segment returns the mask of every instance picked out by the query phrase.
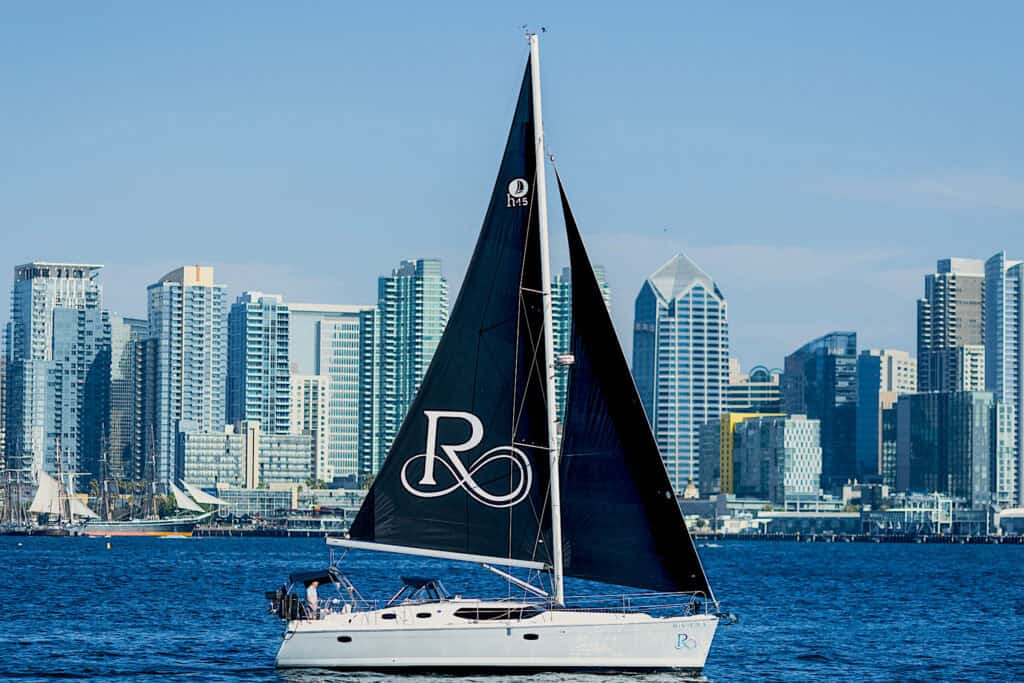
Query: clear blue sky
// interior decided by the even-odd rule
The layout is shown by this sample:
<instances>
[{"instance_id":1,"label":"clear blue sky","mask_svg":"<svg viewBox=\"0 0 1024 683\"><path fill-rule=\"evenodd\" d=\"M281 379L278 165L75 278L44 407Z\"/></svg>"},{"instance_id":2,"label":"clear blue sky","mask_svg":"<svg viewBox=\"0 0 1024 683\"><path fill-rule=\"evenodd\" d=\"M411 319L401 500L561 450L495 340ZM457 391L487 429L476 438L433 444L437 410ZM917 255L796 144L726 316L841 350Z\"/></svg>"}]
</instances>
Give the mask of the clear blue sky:
<instances>
[{"instance_id":1,"label":"clear blue sky","mask_svg":"<svg viewBox=\"0 0 1024 683\"><path fill-rule=\"evenodd\" d=\"M951 255L985 257L1000 249L1024 259L1024 3L731 3L567 5L548 2L446 3L103 3L5 3L0 10L0 258L4 312L13 264L38 259L104 263L105 301L119 313L144 314L146 285L181 263L212 263L233 294L249 288L281 293L294 300L363 304L375 300L376 277L405 257L440 256L452 285L459 285L494 177L527 50L517 26L527 22L549 28L542 45L546 129L594 260L607 266L620 336L631 328L633 299L644 277L676 251L687 253L716 279L730 301L733 349L743 363L780 365L784 354L831 328L856 329L864 346L914 347L914 302L935 259Z\"/></svg>"}]
</instances>

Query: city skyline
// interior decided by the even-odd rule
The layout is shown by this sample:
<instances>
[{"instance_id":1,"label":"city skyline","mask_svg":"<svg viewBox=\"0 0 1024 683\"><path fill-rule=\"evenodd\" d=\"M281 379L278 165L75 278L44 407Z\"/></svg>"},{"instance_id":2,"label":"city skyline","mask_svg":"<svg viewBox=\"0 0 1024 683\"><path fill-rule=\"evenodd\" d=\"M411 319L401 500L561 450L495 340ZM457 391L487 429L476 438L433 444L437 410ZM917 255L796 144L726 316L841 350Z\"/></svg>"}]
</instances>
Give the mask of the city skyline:
<instances>
[{"instance_id":1,"label":"city skyline","mask_svg":"<svg viewBox=\"0 0 1024 683\"><path fill-rule=\"evenodd\" d=\"M0 54L11 67L0 78L8 97L0 137L10 162L0 176L0 213L9 265L43 258L104 262L109 308L130 317L144 314L139 285L183 262L212 264L235 295L249 289L282 293L292 299L372 304L375 277L382 268L412 256L436 256L446 262L453 292L460 283L512 102L507 93L526 51L517 28L527 16L547 22L545 100L549 145L573 180L570 188L593 259L607 266L618 333L629 355L632 288L669 253L683 252L719 280L733 307L732 345L745 365L777 365L794 344L834 329L857 329L865 348L914 348L914 327L906 314L920 294L920 274L947 253L982 259L1004 247L1015 256L1024 184L1020 135L1019 53L996 47L1013 43L1021 7L999 3L966 19L956 7L922 12L886 7L776 9L755 7L733 17L699 6L630 13L592 7L586 12L528 4L511 7L449 7L397 15L384 8L323 6L303 17L270 7L250 7L243 23L226 7L208 8L201 23L180 7L154 13L123 7L115 23L93 8L66 8L58 22L42 8L11 8L1 29ZM348 27L388 24L388 41ZM265 251L284 234L296 236L287 250ZM566 264L563 248L556 243L554 269ZM267 54L266 44L289 44L292 49ZM8 292L0 288L0 311L8 311Z\"/></svg>"}]
</instances>

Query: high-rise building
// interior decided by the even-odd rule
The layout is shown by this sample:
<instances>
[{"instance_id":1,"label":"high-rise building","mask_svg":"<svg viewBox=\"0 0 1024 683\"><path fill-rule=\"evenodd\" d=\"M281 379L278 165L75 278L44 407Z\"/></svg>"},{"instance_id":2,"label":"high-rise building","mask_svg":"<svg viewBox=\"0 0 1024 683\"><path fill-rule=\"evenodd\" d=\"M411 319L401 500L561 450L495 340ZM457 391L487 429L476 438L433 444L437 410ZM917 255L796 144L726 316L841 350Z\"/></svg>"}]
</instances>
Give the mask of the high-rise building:
<instances>
[{"instance_id":1,"label":"high-rise building","mask_svg":"<svg viewBox=\"0 0 1024 683\"><path fill-rule=\"evenodd\" d=\"M754 366L749 373L742 373L738 358L729 358L729 383L727 387L727 410L734 412L776 413L780 411L780 381L782 370L770 369L762 365Z\"/></svg>"},{"instance_id":2,"label":"high-rise building","mask_svg":"<svg viewBox=\"0 0 1024 683\"><path fill-rule=\"evenodd\" d=\"M925 296L917 302L918 391L925 392L975 391L985 389L977 380L976 367L963 367L963 363L978 363L977 355L961 353L961 347L982 345L985 331L983 325L983 306L985 287L985 265L978 259L948 258L937 261L936 272L925 276Z\"/></svg>"},{"instance_id":3,"label":"high-rise building","mask_svg":"<svg viewBox=\"0 0 1024 683\"><path fill-rule=\"evenodd\" d=\"M572 307L571 271L567 266L552 279L551 287L552 295L552 321L554 348L556 356L571 353ZM555 383L557 408L560 421L564 414L569 368L567 364L557 364L556 369ZM607 283L604 266L594 265L593 270L601 291L606 307L610 308L610 289Z\"/></svg>"},{"instance_id":4,"label":"high-rise building","mask_svg":"<svg viewBox=\"0 0 1024 683\"><path fill-rule=\"evenodd\" d=\"M985 508L993 498L991 474L994 438L992 433L996 403L991 392L933 392L903 395L897 401L897 462L896 485L899 490L929 493L937 492L965 499L972 508Z\"/></svg>"},{"instance_id":5,"label":"high-rise building","mask_svg":"<svg viewBox=\"0 0 1024 683\"><path fill-rule=\"evenodd\" d=\"M699 490L702 495L707 496L713 493L735 493L735 463L734 454L736 429L738 425L748 420L764 417L786 417L777 413L773 414L745 412L727 412L721 414L719 418L708 422L701 426L699 447L700 457L700 471Z\"/></svg>"},{"instance_id":6,"label":"high-rise building","mask_svg":"<svg viewBox=\"0 0 1024 683\"><path fill-rule=\"evenodd\" d=\"M993 447L992 473L993 485L992 503L999 509L1019 507L1022 503L1018 481L1019 474L1016 453L1016 418L1014 405L997 401L993 413Z\"/></svg>"},{"instance_id":7,"label":"high-rise building","mask_svg":"<svg viewBox=\"0 0 1024 683\"><path fill-rule=\"evenodd\" d=\"M308 435L310 439L310 458L312 465L312 476L319 481L330 482L337 474L328 457L328 398L330 383L330 375L311 375L293 374L291 378L291 433ZM339 471L336 476L354 475L358 473Z\"/></svg>"},{"instance_id":8,"label":"high-rise building","mask_svg":"<svg viewBox=\"0 0 1024 683\"><path fill-rule=\"evenodd\" d=\"M898 427L898 413L895 405L882 410L881 423L881 483L890 489L895 489L897 477Z\"/></svg>"},{"instance_id":9,"label":"high-rise building","mask_svg":"<svg viewBox=\"0 0 1024 683\"><path fill-rule=\"evenodd\" d=\"M232 304L228 317L227 422L232 423L250 420L260 422L262 434L288 434L290 429L290 399L289 342L290 310L281 296L254 292L245 292Z\"/></svg>"},{"instance_id":10,"label":"high-rise building","mask_svg":"<svg viewBox=\"0 0 1024 683\"><path fill-rule=\"evenodd\" d=\"M107 402L110 355L110 329L107 314L102 309L102 287L98 280L101 266L71 263L33 262L15 267L11 303L11 315L6 332L7 397L6 414L6 453L9 466L56 473L60 453L60 471L97 474L103 437L108 421Z\"/></svg>"},{"instance_id":11,"label":"high-rise building","mask_svg":"<svg viewBox=\"0 0 1024 683\"><path fill-rule=\"evenodd\" d=\"M1013 439L1018 501L1024 501L1024 419L1024 387L1021 376L1024 365L1024 278L1024 263L1007 259L1005 252L999 252L985 262L985 388L994 394L997 401L1013 407Z\"/></svg>"},{"instance_id":12,"label":"high-rise building","mask_svg":"<svg viewBox=\"0 0 1024 683\"><path fill-rule=\"evenodd\" d=\"M154 438L155 480L165 482L180 478L176 455L179 425L187 421L196 432L218 432L224 428L226 417L227 338L227 314L226 285L215 283L213 267L195 265L182 267L170 272L147 288L149 333L153 343L149 348L152 367L153 412L147 416L151 423L144 428L148 438Z\"/></svg>"},{"instance_id":13,"label":"high-rise building","mask_svg":"<svg viewBox=\"0 0 1024 683\"><path fill-rule=\"evenodd\" d=\"M888 349L862 350L857 358L856 448L857 458L857 478L864 481L879 477L883 474L883 412L893 407L899 394L915 393L917 386L916 362L908 352Z\"/></svg>"},{"instance_id":14,"label":"high-rise building","mask_svg":"<svg viewBox=\"0 0 1024 683\"><path fill-rule=\"evenodd\" d=\"M784 373L781 382L781 396L783 412L790 414L801 414L820 421L823 485L827 487L841 485L857 476L856 458L857 350L856 332L832 332L809 342L785 358Z\"/></svg>"},{"instance_id":15,"label":"high-rise building","mask_svg":"<svg viewBox=\"0 0 1024 683\"><path fill-rule=\"evenodd\" d=\"M107 474L117 479L132 479L145 477L144 422L143 399L144 383L143 374L144 344L148 334L148 320L132 318L111 313L110 317L111 343L110 366L109 409L110 419L107 446Z\"/></svg>"},{"instance_id":16,"label":"high-rise building","mask_svg":"<svg viewBox=\"0 0 1024 683\"><path fill-rule=\"evenodd\" d=\"M310 422L303 425L300 433L309 432L317 451L312 457L315 477L326 481L339 477L362 478L377 471L385 451L379 432L382 395L378 389L381 349L379 320L376 307L294 303L289 305L291 317L289 351L293 384L303 383L304 391L299 395L303 405L297 407L292 393L292 410L309 411ZM292 433L296 431L295 412L292 416ZM307 376L321 378L316 382L302 378ZM317 439L317 430L326 438Z\"/></svg>"},{"instance_id":17,"label":"high-rise building","mask_svg":"<svg viewBox=\"0 0 1024 683\"><path fill-rule=\"evenodd\" d=\"M729 345L727 303L724 295L713 279L683 254L678 254L652 274L643 284L635 302L633 357L633 374L670 478L680 496L689 482L696 482L699 472L698 442L700 426L717 418L725 410L729 371Z\"/></svg>"},{"instance_id":18,"label":"high-rise building","mask_svg":"<svg viewBox=\"0 0 1024 683\"><path fill-rule=\"evenodd\" d=\"M761 416L743 421L736 426L734 451L735 469L735 490L737 495L767 499L776 505L794 504L798 509L801 503L818 500L821 491L822 459L819 421L800 415Z\"/></svg>"},{"instance_id":19,"label":"high-rise building","mask_svg":"<svg viewBox=\"0 0 1024 683\"><path fill-rule=\"evenodd\" d=\"M721 493L721 428L719 420L712 420L700 426L698 436L698 457L699 461L698 480L698 490L700 495L705 498L711 495Z\"/></svg>"},{"instance_id":20,"label":"high-rise building","mask_svg":"<svg viewBox=\"0 0 1024 683\"><path fill-rule=\"evenodd\" d=\"M440 259L418 259L404 262L389 275L380 277L378 281L378 313L380 325L380 377L378 386L381 408L380 438L383 450L388 450L404 419L409 406L418 390L447 323L448 315L448 291L446 279L442 276Z\"/></svg>"}]
</instances>

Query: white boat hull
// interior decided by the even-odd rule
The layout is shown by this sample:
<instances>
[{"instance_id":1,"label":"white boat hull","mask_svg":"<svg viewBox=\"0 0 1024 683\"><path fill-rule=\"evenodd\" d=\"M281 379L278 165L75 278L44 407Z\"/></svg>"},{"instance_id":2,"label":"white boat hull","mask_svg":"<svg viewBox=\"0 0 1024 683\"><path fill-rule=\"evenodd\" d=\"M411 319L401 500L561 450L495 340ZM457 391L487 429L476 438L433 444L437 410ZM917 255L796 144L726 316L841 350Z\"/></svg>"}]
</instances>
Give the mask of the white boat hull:
<instances>
[{"instance_id":1,"label":"white boat hull","mask_svg":"<svg viewBox=\"0 0 1024 683\"><path fill-rule=\"evenodd\" d=\"M342 669L450 669L473 670L500 669L629 669L680 669L700 671L705 663L718 622L717 616L704 614L689 616L657 618L646 614L551 610L528 619L468 621L452 616L454 609L468 603L455 601L345 614L330 614L319 620L298 620L289 622L275 663L282 668L311 667ZM385 613L396 614L390 621L383 618ZM427 618L417 616L431 612Z\"/></svg>"}]
</instances>

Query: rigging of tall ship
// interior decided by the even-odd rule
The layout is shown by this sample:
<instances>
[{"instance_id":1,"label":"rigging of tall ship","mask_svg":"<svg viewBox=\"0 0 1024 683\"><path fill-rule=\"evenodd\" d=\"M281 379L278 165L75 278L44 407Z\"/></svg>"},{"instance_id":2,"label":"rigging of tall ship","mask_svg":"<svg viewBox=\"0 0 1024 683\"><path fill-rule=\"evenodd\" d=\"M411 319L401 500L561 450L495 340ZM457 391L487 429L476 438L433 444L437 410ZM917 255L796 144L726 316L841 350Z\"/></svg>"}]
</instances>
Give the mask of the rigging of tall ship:
<instances>
[{"instance_id":1,"label":"rigging of tall ship","mask_svg":"<svg viewBox=\"0 0 1024 683\"><path fill-rule=\"evenodd\" d=\"M684 520L560 179L558 184L570 255L572 306L571 354L554 355L538 36L529 33L529 57L497 179L461 290L431 364L384 463L346 537L328 537L327 544L350 550L405 554L479 564L505 580L507 595L490 600L453 596L433 577L401 577L402 588L387 601L364 600L338 561L326 570L293 574L283 588L267 594L286 627L276 661L278 666L381 670L582 669L703 669L718 623L723 618ZM559 363L570 364L564 422L559 431L554 382ZM593 594L593 582L624 587L624 594L566 597L566 577ZM317 586L335 586L341 597L322 603Z\"/></svg>"}]
</instances>

